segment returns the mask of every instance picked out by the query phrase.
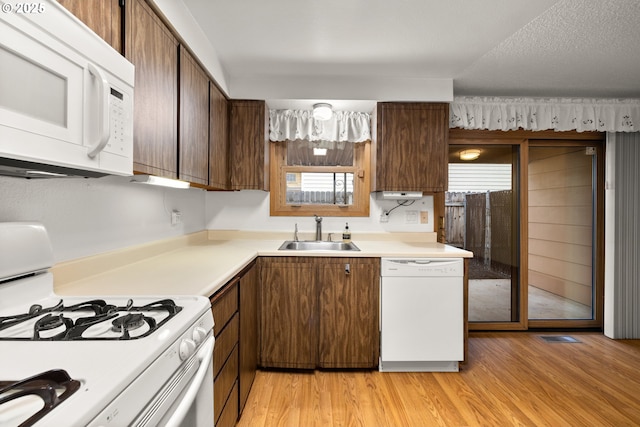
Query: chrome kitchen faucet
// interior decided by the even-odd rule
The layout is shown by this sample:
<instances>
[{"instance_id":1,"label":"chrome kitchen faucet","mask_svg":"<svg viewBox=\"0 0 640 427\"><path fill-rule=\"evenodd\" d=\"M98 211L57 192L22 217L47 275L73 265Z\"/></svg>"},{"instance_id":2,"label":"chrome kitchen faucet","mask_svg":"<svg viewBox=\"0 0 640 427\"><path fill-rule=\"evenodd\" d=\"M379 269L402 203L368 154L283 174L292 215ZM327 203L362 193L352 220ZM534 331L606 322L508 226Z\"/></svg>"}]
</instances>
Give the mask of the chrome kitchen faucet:
<instances>
[{"instance_id":1,"label":"chrome kitchen faucet","mask_svg":"<svg viewBox=\"0 0 640 427\"><path fill-rule=\"evenodd\" d=\"M313 215L315 216L316 226L316 231L315 240L317 241L321 241L322 239L322 224L321 226L322 221L322 217L317 216L319 215Z\"/></svg>"}]
</instances>

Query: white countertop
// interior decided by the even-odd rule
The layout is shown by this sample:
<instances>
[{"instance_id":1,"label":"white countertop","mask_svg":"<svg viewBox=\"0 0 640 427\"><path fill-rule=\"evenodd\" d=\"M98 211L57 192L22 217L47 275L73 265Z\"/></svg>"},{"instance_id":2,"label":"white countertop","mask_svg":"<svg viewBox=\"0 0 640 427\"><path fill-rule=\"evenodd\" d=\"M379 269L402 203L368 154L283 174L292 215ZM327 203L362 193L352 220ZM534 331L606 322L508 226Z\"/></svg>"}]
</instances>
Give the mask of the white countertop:
<instances>
[{"instance_id":1,"label":"white countertop","mask_svg":"<svg viewBox=\"0 0 640 427\"><path fill-rule=\"evenodd\" d=\"M60 295L198 295L209 297L259 256L366 257L473 257L471 252L435 242L383 240L352 240L361 251L283 251L278 249L285 239L281 238L249 238L245 235L232 239L203 232L183 240L175 248L165 242L146 245L137 248L65 263L52 269L55 279L55 292Z\"/></svg>"}]
</instances>

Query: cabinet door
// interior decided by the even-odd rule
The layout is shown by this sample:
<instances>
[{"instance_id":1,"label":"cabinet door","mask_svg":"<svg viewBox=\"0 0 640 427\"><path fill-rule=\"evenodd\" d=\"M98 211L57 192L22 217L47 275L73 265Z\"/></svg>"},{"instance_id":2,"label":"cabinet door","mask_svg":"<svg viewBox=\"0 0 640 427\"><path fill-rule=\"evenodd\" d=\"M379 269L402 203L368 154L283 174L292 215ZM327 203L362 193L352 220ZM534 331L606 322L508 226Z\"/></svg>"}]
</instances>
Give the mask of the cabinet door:
<instances>
[{"instance_id":1,"label":"cabinet door","mask_svg":"<svg viewBox=\"0 0 640 427\"><path fill-rule=\"evenodd\" d=\"M231 189L235 190L246 189L256 189L268 191L269 187L268 169L267 165L269 153L268 140L268 116L265 101L258 101L232 100L231 104L230 133L230 147Z\"/></svg>"},{"instance_id":2,"label":"cabinet door","mask_svg":"<svg viewBox=\"0 0 640 427\"><path fill-rule=\"evenodd\" d=\"M58 0L59 3L77 17L117 51L122 53L122 11L118 0L104 0L98 1L76 0Z\"/></svg>"},{"instance_id":3,"label":"cabinet door","mask_svg":"<svg viewBox=\"0 0 640 427\"><path fill-rule=\"evenodd\" d=\"M291 262L274 258L264 258L261 270L261 366L268 367L311 369L316 368L317 354L317 296L315 282L314 265L301 259L287 258Z\"/></svg>"},{"instance_id":4,"label":"cabinet door","mask_svg":"<svg viewBox=\"0 0 640 427\"><path fill-rule=\"evenodd\" d=\"M389 190L426 191L430 192L445 191L447 186L448 118L448 104L412 103L379 103L377 107L376 174L373 187L374 191Z\"/></svg>"},{"instance_id":5,"label":"cabinet door","mask_svg":"<svg viewBox=\"0 0 640 427\"><path fill-rule=\"evenodd\" d=\"M239 293L240 305L240 326L239 381L240 403L240 413L243 409L247 399L257 371L259 350L259 325L258 310L259 269L255 264L240 277Z\"/></svg>"},{"instance_id":6,"label":"cabinet door","mask_svg":"<svg viewBox=\"0 0 640 427\"><path fill-rule=\"evenodd\" d=\"M153 174L171 178L177 178L177 113L178 91L178 42L167 27L147 4L142 0L131 0L126 3L125 56L135 67L134 148L134 171L142 173Z\"/></svg>"},{"instance_id":7,"label":"cabinet door","mask_svg":"<svg viewBox=\"0 0 640 427\"><path fill-rule=\"evenodd\" d=\"M215 323L213 330L216 341L213 352L214 410L214 418L217 426L233 426L238 416L238 389L237 385L239 364L238 352L239 320L238 310L239 304L239 289L238 280L236 277L210 298L211 308Z\"/></svg>"},{"instance_id":8,"label":"cabinet door","mask_svg":"<svg viewBox=\"0 0 640 427\"><path fill-rule=\"evenodd\" d=\"M318 267L319 307L319 347L318 366L322 368L372 368L378 366L379 344L379 258L331 258L320 261Z\"/></svg>"},{"instance_id":9,"label":"cabinet door","mask_svg":"<svg viewBox=\"0 0 640 427\"><path fill-rule=\"evenodd\" d=\"M209 79L206 73L189 52L181 44L180 49L180 92L179 103L180 112L179 129L179 178L186 181L204 186L208 185L209 159Z\"/></svg>"},{"instance_id":10,"label":"cabinet door","mask_svg":"<svg viewBox=\"0 0 640 427\"><path fill-rule=\"evenodd\" d=\"M221 91L211 81L210 86L210 101L209 142L210 146L209 157L209 186L218 189L227 190L229 187L229 102Z\"/></svg>"}]
</instances>

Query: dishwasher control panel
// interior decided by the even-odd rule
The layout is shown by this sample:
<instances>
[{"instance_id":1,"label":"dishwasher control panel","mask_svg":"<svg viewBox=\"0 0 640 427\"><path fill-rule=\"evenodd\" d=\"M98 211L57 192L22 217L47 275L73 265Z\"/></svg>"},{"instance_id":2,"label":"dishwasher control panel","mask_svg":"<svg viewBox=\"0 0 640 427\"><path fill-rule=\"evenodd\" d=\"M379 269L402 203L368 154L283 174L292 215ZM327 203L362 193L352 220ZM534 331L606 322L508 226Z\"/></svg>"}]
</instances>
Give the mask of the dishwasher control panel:
<instances>
[{"instance_id":1,"label":"dishwasher control panel","mask_svg":"<svg viewBox=\"0 0 640 427\"><path fill-rule=\"evenodd\" d=\"M463 276L464 272L464 263L463 258L381 258L381 276L396 277L422 277Z\"/></svg>"}]
</instances>

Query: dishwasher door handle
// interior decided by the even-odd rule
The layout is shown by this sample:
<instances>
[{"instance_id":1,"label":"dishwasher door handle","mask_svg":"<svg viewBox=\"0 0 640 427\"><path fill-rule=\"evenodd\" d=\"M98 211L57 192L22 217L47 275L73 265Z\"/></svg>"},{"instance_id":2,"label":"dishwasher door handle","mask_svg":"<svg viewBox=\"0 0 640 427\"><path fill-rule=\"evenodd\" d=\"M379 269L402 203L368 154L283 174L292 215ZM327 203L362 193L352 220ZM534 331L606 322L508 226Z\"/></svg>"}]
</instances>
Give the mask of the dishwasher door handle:
<instances>
[{"instance_id":1,"label":"dishwasher door handle","mask_svg":"<svg viewBox=\"0 0 640 427\"><path fill-rule=\"evenodd\" d=\"M462 258L416 258L381 258L381 276L413 276L422 277L434 275L438 277L448 275L463 275L464 269Z\"/></svg>"}]
</instances>

